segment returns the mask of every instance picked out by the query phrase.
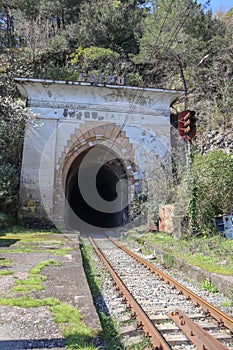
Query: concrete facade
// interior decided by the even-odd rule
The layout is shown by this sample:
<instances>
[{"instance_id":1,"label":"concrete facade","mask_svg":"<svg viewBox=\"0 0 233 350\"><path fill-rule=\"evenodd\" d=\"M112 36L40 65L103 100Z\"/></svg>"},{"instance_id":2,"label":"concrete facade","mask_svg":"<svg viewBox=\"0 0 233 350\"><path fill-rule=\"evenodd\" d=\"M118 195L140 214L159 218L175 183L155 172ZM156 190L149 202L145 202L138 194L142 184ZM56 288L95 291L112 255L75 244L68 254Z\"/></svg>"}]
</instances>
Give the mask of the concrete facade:
<instances>
[{"instance_id":1,"label":"concrete facade","mask_svg":"<svg viewBox=\"0 0 233 350\"><path fill-rule=\"evenodd\" d=\"M82 165L86 169L83 176L89 176L98 164L105 167L98 173L99 179L98 192L102 192L103 204L110 208L113 202L112 209L99 211L109 212L108 216L96 217L98 224L93 221L88 222L84 212L80 212L80 216L90 227L101 226L100 222L106 222L106 227L120 227L128 221L126 206L122 204L126 200L128 209L134 196L142 193L146 172L153 166L159 166L169 158L171 141L170 132L170 103L181 95L181 91L86 83L17 78L17 85L22 95L26 98L31 118L26 127L21 178L21 207L20 214L24 220L39 222L50 220L59 228L70 227L69 223L75 221L71 226L79 227L80 223L77 219L82 201L80 195L84 193L76 180ZM115 188L120 180L124 184L117 193L121 200L121 206L115 197ZM90 211L89 216L95 215L99 208L94 208L95 212ZM94 149L96 150L91 159L87 159ZM102 204L101 199L96 206L100 208ZM114 210L119 213L114 217Z\"/></svg>"}]
</instances>

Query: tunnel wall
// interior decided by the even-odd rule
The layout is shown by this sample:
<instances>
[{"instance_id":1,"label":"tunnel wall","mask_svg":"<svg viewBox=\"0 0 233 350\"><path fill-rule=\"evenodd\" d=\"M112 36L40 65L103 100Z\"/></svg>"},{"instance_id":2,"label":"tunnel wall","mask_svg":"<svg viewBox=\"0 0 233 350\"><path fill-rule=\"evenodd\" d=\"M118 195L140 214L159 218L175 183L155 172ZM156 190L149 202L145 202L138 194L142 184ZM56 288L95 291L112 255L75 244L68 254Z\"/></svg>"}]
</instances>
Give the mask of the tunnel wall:
<instances>
[{"instance_id":1,"label":"tunnel wall","mask_svg":"<svg viewBox=\"0 0 233 350\"><path fill-rule=\"evenodd\" d=\"M171 101L180 95L180 91L128 87L124 86L98 86L88 83L72 83L33 79L18 78L17 83L21 94L27 98L27 104L31 118L26 128L23 157L20 192L20 198L21 204L19 214L22 219L30 222L51 223L61 229L65 227L64 215L67 202L65 196L66 179L71 165L76 157L85 150L98 144L102 144L112 150L123 159L132 183L136 181L143 181L143 175L146 168L153 164L155 158L162 160L168 156L170 148L170 112L169 108ZM136 169L131 165L136 164Z\"/></svg>"}]
</instances>

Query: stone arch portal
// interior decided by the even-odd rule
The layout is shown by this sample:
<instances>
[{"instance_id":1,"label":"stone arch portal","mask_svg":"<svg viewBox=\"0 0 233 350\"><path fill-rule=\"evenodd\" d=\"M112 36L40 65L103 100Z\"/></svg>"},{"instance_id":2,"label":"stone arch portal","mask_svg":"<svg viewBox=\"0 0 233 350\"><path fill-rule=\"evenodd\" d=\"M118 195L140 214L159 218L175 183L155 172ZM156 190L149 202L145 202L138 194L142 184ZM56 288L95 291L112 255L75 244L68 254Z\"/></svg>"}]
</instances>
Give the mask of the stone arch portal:
<instances>
[{"instance_id":1,"label":"stone arch portal","mask_svg":"<svg viewBox=\"0 0 233 350\"><path fill-rule=\"evenodd\" d=\"M92 125L84 125L74 131L67 143L63 151L59 160L60 166L56 176L56 191L54 201L54 221L64 220L64 223L59 222L68 229L77 229L81 231L87 231L105 228L113 229L127 224L130 220L130 204L134 190L134 174L136 170L133 147L126 136L125 132L121 130L121 127L115 124L110 124ZM80 178L86 180L80 184ZM89 190L89 198L86 198L86 194ZM95 188L91 187L94 182ZM62 202L61 197L65 197Z\"/></svg>"}]
</instances>

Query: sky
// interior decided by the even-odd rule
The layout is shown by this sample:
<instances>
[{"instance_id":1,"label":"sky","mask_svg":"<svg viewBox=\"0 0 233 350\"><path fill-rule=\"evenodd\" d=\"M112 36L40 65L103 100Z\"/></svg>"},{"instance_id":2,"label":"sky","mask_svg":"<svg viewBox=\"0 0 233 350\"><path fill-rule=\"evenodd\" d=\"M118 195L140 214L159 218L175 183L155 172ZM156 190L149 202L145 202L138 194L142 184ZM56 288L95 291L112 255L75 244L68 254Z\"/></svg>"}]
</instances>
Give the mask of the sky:
<instances>
[{"instance_id":1,"label":"sky","mask_svg":"<svg viewBox=\"0 0 233 350\"><path fill-rule=\"evenodd\" d=\"M233 8L233 0L210 0L210 6L213 12L213 13L217 11L218 10L224 11L228 11L232 6ZM204 0L197 1L203 4L207 1Z\"/></svg>"}]
</instances>

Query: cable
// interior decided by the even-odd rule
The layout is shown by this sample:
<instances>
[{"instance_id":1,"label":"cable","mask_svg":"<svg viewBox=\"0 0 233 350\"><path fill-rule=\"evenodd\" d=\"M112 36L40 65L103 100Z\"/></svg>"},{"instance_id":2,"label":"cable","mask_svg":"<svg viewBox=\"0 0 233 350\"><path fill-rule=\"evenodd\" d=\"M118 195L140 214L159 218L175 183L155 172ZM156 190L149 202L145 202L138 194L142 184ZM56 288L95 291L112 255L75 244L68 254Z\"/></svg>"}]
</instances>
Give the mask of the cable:
<instances>
[{"instance_id":1,"label":"cable","mask_svg":"<svg viewBox=\"0 0 233 350\"><path fill-rule=\"evenodd\" d=\"M169 41L167 47L166 45L165 49L163 53L163 56L165 56L173 43L175 40L178 34L182 28L184 26L185 22L189 16L190 13L193 7L192 6L192 0L190 0L190 1L187 7L184 12L184 15L181 17L184 17L184 19L183 21L178 23Z\"/></svg>"},{"instance_id":2,"label":"cable","mask_svg":"<svg viewBox=\"0 0 233 350\"><path fill-rule=\"evenodd\" d=\"M171 2L168 9L164 20L161 27L155 43L155 47L157 45L160 37L160 35L162 32L164 26L169 14L170 14L170 12L171 8L174 3L173 0L171 0Z\"/></svg>"},{"instance_id":3,"label":"cable","mask_svg":"<svg viewBox=\"0 0 233 350\"><path fill-rule=\"evenodd\" d=\"M122 125L120 130L116 136L113 142L113 146L114 144L122 131L124 128L129 117L129 114L133 111L134 107L141 98L145 90L145 88L142 88L142 89L139 94L138 96L130 106L130 107L127 113L124 121Z\"/></svg>"},{"instance_id":4,"label":"cable","mask_svg":"<svg viewBox=\"0 0 233 350\"><path fill-rule=\"evenodd\" d=\"M182 28L192 9L192 0L190 0L190 1L187 7L184 12L184 21L180 23L180 21L177 25L174 31L171 36L167 46L166 46L162 55L163 56L165 56L175 39ZM127 113L123 123L119 131L115 137L113 141L111 149L112 149L120 134L124 128L129 117L129 114L133 111L134 107L141 98L145 90L145 88L143 88L140 92L138 96L134 101L130 107ZM171 2L167 11L166 15L159 32L158 36L157 36L155 45L157 45L159 40L160 34L161 34L169 14L172 4L173 6L173 1L171 0ZM105 153L107 153L111 150L109 150Z\"/></svg>"}]
</instances>

